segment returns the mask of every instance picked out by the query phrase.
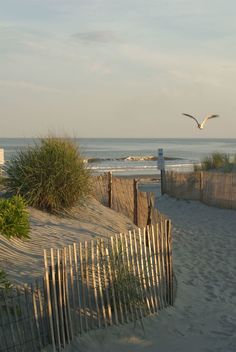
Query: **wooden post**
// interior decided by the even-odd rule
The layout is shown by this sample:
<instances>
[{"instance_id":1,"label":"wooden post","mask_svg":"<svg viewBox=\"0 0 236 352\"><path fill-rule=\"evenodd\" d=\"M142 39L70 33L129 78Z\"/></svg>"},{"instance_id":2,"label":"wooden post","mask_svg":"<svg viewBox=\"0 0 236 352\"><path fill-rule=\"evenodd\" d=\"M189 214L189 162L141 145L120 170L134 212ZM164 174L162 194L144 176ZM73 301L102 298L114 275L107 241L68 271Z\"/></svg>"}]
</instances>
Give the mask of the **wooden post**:
<instances>
[{"instance_id":1,"label":"wooden post","mask_svg":"<svg viewBox=\"0 0 236 352\"><path fill-rule=\"evenodd\" d=\"M111 208L112 208L112 172L108 172L108 207Z\"/></svg>"},{"instance_id":2,"label":"wooden post","mask_svg":"<svg viewBox=\"0 0 236 352\"><path fill-rule=\"evenodd\" d=\"M204 200L203 199L203 177L204 175L202 171L201 170L199 174L200 180L199 184L200 182L200 201Z\"/></svg>"},{"instance_id":3,"label":"wooden post","mask_svg":"<svg viewBox=\"0 0 236 352\"><path fill-rule=\"evenodd\" d=\"M165 171L163 168L161 171L161 194L163 195L165 192Z\"/></svg>"},{"instance_id":4,"label":"wooden post","mask_svg":"<svg viewBox=\"0 0 236 352\"><path fill-rule=\"evenodd\" d=\"M134 210L133 214L134 224L138 226L138 189L137 184L138 182L135 178L133 181L133 202Z\"/></svg>"}]
</instances>

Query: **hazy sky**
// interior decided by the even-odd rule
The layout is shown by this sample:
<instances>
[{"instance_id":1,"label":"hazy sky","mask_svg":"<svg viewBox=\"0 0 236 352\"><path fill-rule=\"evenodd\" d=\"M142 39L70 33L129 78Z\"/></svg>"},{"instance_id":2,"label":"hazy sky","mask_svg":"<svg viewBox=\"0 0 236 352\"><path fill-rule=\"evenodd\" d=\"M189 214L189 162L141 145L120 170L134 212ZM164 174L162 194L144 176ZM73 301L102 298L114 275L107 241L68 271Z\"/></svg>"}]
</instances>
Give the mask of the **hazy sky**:
<instances>
[{"instance_id":1,"label":"hazy sky","mask_svg":"<svg viewBox=\"0 0 236 352\"><path fill-rule=\"evenodd\" d=\"M42 136L50 132L81 137L209 137L234 138L236 129L236 0L231 0L0 0L0 114L1 118L0 137L19 137ZM201 131L196 128L194 121L182 116L182 112L194 114L201 119L206 113L218 113L221 118L209 121L205 130Z\"/></svg>"}]
</instances>

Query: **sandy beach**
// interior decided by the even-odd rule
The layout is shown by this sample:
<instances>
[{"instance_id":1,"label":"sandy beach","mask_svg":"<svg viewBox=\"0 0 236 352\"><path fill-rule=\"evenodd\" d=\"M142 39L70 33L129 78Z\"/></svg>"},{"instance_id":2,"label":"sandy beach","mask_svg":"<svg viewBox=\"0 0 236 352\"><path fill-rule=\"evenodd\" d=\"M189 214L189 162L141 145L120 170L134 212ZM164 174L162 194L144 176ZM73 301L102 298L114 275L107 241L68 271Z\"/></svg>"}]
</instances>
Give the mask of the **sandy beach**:
<instances>
[{"instance_id":1,"label":"sandy beach","mask_svg":"<svg viewBox=\"0 0 236 352\"><path fill-rule=\"evenodd\" d=\"M236 220L235 211L210 207L195 201L178 200L164 195L156 200L159 210L170 218L173 224L173 251L174 269L178 284L176 301L174 306L163 311L157 316L153 316L144 320L144 330L140 324L133 324L89 332L75 339L72 345L68 347L69 351L94 352L122 351L169 352L186 352L190 351L203 352L232 352L236 350L236 286L235 282L236 266L235 256L236 240L235 232L236 226ZM108 236L134 228L134 224L127 218L103 206L92 198L81 210L75 209L72 218L61 218L30 208L31 230L31 239L26 241L14 239L9 241L0 236L0 249L1 267L6 270L10 279L17 283L29 282L42 275L43 269L42 253L44 248L57 248L70 243L87 240L92 238Z\"/></svg>"}]
</instances>

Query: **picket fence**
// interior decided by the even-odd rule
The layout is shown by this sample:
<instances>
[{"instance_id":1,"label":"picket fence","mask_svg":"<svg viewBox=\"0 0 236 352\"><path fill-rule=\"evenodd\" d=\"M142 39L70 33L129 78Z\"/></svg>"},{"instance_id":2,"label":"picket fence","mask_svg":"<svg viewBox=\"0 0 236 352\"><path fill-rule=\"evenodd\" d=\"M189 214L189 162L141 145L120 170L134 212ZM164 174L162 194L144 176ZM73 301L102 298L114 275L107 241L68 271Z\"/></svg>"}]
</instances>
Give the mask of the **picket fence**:
<instances>
[{"instance_id":1,"label":"picket fence","mask_svg":"<svg viewBox=\"0 0 236 352\"><path fill-rule=\"evenodd\" d=\"M112 325L123 324L137 320L141 321L145 317L173 304L174 296L171 224L170 220L162 219L158 224L114 236L104 240L92 240L88 242L74 244L62 249L44 250L45 273L42 285L36 284L29 287L25 286L23 290L14 290L4 294L0 299L0 352L39 351L51 343L53 351L61 351L72 341L75 336L93 329L106 328Z\"/></svg>"}]
</instances>

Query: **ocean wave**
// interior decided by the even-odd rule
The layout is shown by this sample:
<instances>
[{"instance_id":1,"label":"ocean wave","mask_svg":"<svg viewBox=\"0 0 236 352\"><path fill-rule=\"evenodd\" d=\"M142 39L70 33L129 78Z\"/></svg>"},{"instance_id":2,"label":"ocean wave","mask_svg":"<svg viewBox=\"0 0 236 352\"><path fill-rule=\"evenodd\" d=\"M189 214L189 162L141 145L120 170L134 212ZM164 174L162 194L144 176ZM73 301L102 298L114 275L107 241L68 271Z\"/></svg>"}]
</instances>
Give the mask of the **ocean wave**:
<instances>
[{"instance_id":1,"label":"ocean wave","mask_svg":"<svg viewBox=\"0 0 236 352\"><path fill-rule=\"evenodd\" d=\"M117 158L89 158L84 160L84 162L89 163L98 163L112 161L129 161L133 162L133 161L137 162L144 161L157 161L159 157L150 155L138 156L134 156L130 155L130 156L121 157ZM183 158L169 157L164 157L165 160L180 160Z\"/></svg>"}]
</instances>

